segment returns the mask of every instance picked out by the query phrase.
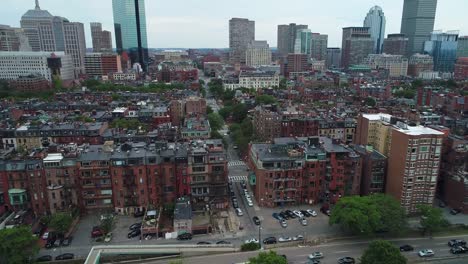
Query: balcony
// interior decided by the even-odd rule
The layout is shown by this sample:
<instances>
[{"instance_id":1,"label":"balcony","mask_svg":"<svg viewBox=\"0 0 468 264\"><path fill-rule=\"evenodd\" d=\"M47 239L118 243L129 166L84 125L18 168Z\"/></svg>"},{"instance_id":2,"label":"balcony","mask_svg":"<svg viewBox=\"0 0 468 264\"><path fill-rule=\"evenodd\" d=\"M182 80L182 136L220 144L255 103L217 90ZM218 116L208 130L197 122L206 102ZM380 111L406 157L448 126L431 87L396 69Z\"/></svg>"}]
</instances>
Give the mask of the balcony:
<instances>
[{"instance_id":1,"label":"balcony","mask_svg":"<svg viewBox=\"0 0 468 264\"><path fill-rule=\"evenodd\" d=\"M274 178L273 181L276 182L284 182L291 181L295 181L298 179L294 178Z\"/></svg>"}]
</instances>

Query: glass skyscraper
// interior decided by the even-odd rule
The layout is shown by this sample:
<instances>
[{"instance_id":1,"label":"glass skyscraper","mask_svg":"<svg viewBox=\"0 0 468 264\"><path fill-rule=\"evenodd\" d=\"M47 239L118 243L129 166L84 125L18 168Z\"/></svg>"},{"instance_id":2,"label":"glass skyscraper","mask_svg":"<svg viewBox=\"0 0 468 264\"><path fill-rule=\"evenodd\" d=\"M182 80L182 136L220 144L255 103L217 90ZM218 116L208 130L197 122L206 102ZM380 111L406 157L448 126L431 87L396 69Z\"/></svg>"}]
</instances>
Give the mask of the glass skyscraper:
<instances>
[{"instance_id":1,"label":"glass skyscraper","mask_svg":"<svg viewBox=\"0 0 468 264\"><path fill-rule=\"evenodd\" d=\"M117 51L120 54L126 51L132 63L140 63L145 72L147 68L148 56L147 31L146 27L145 4L144 0L112 0L113 8L114 25Z\"/></svg>"},{"instance_id":2,"label":"glass skyscraper","mask_svg":"<svg viewBox=\"0 0 468 264\"><path fill-rule=\"evenodd\" d=\"M310 29L301 29L297 30L296 38L294 48L294 53L299 54L299 53L303 54L307 54L310 55L311 53L311 43L312 33Z\"/></svg>"},{"instance_id":3,"label":"glass skyscraper","mask_svg":"<svg viewBox=\"0 0 468 264\"><path fill-rule=\"evenodd\" d=\"M379 54L381 53L384 39L385 37L385 33L386 19L382 8L378 6L375 6L370 9L364 21L364 27L369 27L369 32L371 37L374 41L374 53Z\"/></svg>"},{"instance_id":4,"label":"glass skyscraper","mask_svg":"<svg viewBox=\"0 0 468 264\"><path fill-rule=\"evenodd\" d=\"M454 72L454 66L456 61L457 55L457 51L458 31L449 31L445 33L440 31L436 31L431 34L431 37L429 41L425 41L424 46L424 52L432 56L434 60L434 71L443 72Z\"/></svg>"},{"instance_id":5,"label":"glass skyscraper","mask_svg":"<svg viewBox=\"0 0 468 264\"><path fill-rule=\"evenodd\" d=\"M404 3L400 33L404 34L409 39L408 43L407 52L408 57L416 53L421 53L423 50L424 42L429 39L431 33L434 29L435 16L436 14L437 0L404 0Z\"/></svg>"}]
</instances>

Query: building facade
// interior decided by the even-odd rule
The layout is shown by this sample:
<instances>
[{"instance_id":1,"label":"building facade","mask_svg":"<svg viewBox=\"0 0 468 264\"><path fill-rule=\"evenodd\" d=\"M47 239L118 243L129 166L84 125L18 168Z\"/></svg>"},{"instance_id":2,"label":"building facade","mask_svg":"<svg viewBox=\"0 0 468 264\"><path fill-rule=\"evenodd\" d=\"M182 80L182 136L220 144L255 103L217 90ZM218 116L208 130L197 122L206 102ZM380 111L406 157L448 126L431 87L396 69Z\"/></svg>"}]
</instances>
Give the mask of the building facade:
<instances>
[{"instance_id":1,"label":"building facade","mask_svg":"<svg viewBox=\"0 0 468 264\"><path fill-rule=\"evenodd\" d=\"M112 2L114 23L114 30L117 52L121 55L124 51L129 57L132 64L139 63L144 71L147 71L148 57L147 28L146 22L145 1L143 0L113 0Z\"/></svg>"},{"instance_id":2,"label":"building facade","mask_svg":"<svg viewBox=\"0 0 468 264\"><path fill-rule=\"evenodd\" d=\"M421 73L426 72L432 72L434 67L434 64L433 57L429 55L425 54L417 54L419 53L412 55L409 59L408 71L408 75L414 77L419 77Z\"/></svg>"},{"instance_id":3,"label":"building facade","mask_svg":"<svg viewBox=\"0 0 468 264\"><path fill-rule=\"evenodd\" d=\"M31 47L30 47L28 39L24 32L24 30L20 28L13 28L9 26L5 25L0 25L0 51L32 51Z\"/></svg>"},{"instance_id":4,"label":"building facade","mask_svg":"<svg viewBox=\"0 0 468 264\"><path fill-rule=\"evenodd\" d=\"M462 36L458 38L457 53L457 58L464 57L468 57L468 36Z\"/></svg>"},{"instance_id":5,"label":"building facade","mask_svg":"<svg viewBox=\"0 0 468 264\"><path fill-rule=\"evenodd\" d=\"M369 54L365 62L369 66L373 69L384 69L388 70L388 77L402 77L407 76L408 68L408 59L407 59L401 55L377 54Z\"/></svg>"},{"instance_id":6,"label":"building facade","mask_svg":"<svg viewBox=\"0 0 468 264\"><path fill-rule=\"evenodd\" d=\"M310 54L311 58L321 61L326 60L327 56L328 36L323 34L317 33L312 33L311 38L311 49Z\"/></svg>"},{"instance_id":7,"label":"building facade","mask_svg":"<svg viewBox=\"0 0 468 264\"><path fill-rule=\"evenodd\" d=\"M326 64L327 68L337 68L341 67L341 49L339 48L327 48L327 55Z\"/></svg>"},{"instance_id":8,"label":"building facade","mask_svg":"<svg viewBox=\"0 0 468 264\"><path fill-rule=\"evenodd\" d=\"M291 73L304 72L308 70L309 70L308 63L308 58L307 54L288 54L287 57L286 63L283 67L284 69L283 74L285 77L289 77Z\"/></svg>"},{"instance_id":9,"label":"building facade","mask_svg":"<svg viewBox=\"0 0 468 264\"><path fill-rule=\"evenodd\" d=\"M368 55L373 53L374 42L369 33L369 27L349 27L343 28L342 45L342 56L341 63L343 68L347 68L352 65L357 65L361 64Z\"/></svg>"},{"instance_id":10,"label":"building facade","mask_svg":"<svg viewBox=\"0 0 468 264\"><path fill-rule=\"evenodd\" d=\"M247 19L241 18L232 18L229 22L229 37L230 59L231 63L235 64L236 63L245 64L246 55L246 51L249 44L255 40L255 22Z\"/></svg>"},{"instance_id":11,"label":"building facade","mask_svg":"<svg viewBox=\"0 0 468 264\"><path fill-rule=\"evenodd\" d=\"M457 56L457 51L458 31L451 31L444 33L440 31L436 31L431 34L430 40L424 42L424 52L432 56L434 60L434 71L443 72L454 72L454 66Z\"/></svg>"},{"instance_id":12,"label":"building facade","mask_svg":"<svg viewBox=\"0 0 468 264\"><path fill-rule=\"evenodd\" d=\"M112 39L111 32L102 30L102 24L98 22L91 22L90 24L91 34L92 38L93 52L112 52Z\"/></svg>"},{"instance_id":13,"label":"building facade","mask_svg":"<svg viewBox=\"0 0 468 264\"><path fill-rule=\"evenodd\" d=\"M434 25L437 5L437 0L405 0L404 2L400 33L405 35L409 39L408 43L407 58L416 53L422 53L425 41L430 37L431 33L434 29Z\"/></svg>"},{"instance_id":14,"label":"building facade","mask_svg":"<svg viewBox=\"0 0 468 264\"><path fill-rule=\"evenodd\" d=\"M246 65L249 66L253 66L270 65L272 60L272 56L270 48L267 42L268 41L253 41L247 46L246 55Z\"/></svg>"},{"instance_id":15,"label":"building facade","mask_svg":"<svg viewBox=\"0 0 468 264\"><path fill-rule=\"evenodd\" d=\"M364 21L363 26L369 28L369 32L374 42L374 48L373 53L378 54L382 53L382 47L385 36L385 32L386 20L384 13L381 7L375 6L370 9Z\"/></svg>"},{"instance_id":16,"label":"building facade","mask_svg":"<svg viewBox=\"0 0 468 264\"><path fill-rule=\"evenodd\" d=\"M297 31L299 30L306 29L309 27L306 25L298 25L294 23L290 23L289 25L278 25L277 36L277 46L278 52L281 56L285 56L290 53L294 53L295 46L295 42L297 37Z\"/></svg>"},{"instance_id":17,"label":"building facade","mask_svg":"<svg viewBox=\"0 0 468 264\"><path fill-rule=\"evenodd\" d=\"M395 55L400 55L407 56L407 48L409 39L403 34L388 34L387 38L384 40L383 45L383 53Z\"/></svg>"},{"instance_id":18,"label":"building facade","mask_svg":"<svg viewBox=\"0 0 468 264\"><path fill-rule=\"evenodd\" d=\"M459 57L457 61L454 68L454 78L459 80L463 80L468 79L468 57Z\"/></svg>"},{"instance_id":19,"label":"building facade","mask_svg":"<svg viewBox=\"0 0 468 264\"><path fill-rule=\"evenodd\" d=\"M294 53L297 54L306 54L310 56L311 50L311 37L312 33L310 29L299 29L296 34L296 38L294 46Z\"/></svg>"},{"instance_id":20,"label":"building facade","mask_svg":"<svg viewBox=\"0 0 468 264\"><path fill-rule=\"evenodd\" d=\"M94 78L102 78L102 76L108 76L113 73L122 71L121 61L120 59L120 55L116 54L96 53L86 53L85 58L85 67L87 76Z\"/></svg>"},{"instance_id":21,"label":"building facade","mask_svg":"<svg viewBox=\"0 0 468 264\"><path fill-rule=\"evenodd\" d=\"M74 67L72 58L63 52L57 52L53 53L47 52L0 52L0 79L11 80L16 80L23 76L35 75L39 75L46 79L47 81L52 82L54 75L58 75L62 80L74 80Z\"/></svg>"}]
</instances>

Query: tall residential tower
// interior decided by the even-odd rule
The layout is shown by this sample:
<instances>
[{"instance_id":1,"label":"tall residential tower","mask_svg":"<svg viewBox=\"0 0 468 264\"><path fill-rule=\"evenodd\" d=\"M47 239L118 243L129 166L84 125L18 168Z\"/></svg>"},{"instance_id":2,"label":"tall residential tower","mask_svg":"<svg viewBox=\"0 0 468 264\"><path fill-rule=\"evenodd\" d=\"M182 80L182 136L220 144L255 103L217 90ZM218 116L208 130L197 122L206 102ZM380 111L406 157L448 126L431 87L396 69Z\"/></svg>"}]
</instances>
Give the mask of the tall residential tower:
<instances>
[{"instance_id":1,"label":"tall residential tower","mask_svg":"<svg viewBox=\"0 0 468 264\"><path fill-rule=\"evenodd\" d=\"M421 53L423 50L424 41L428 40L434 28L435 16L436 14L437 0L405 0L404 3L400 33L405 34L409 38L407 53L408 57L416 53Z\"/></svg>"},{"instance_id":2,"label":"tall residential tower","mask_svg":"<svg viewBox=\"0 0 468 264\"><path fill-rule=\"evenodd\" d=\"M114 26L117 52L121 54L126 51L132 63L139 63L145 72L147 68L148 56L147 31L145 9L145 0L113 0L112 3L113 8Z\"/></svg>"},{"instance_id":3,"label":"tall residential tower","mask_svg":"<svg viewBox=\"0 0 468 264\"><path fill-rule=\"evenodd\" d=\"M112 45L111 32L103 30L102 29L102 24L97 22L91 22L90 25L91 33L92 37L93 51L96 52L112 52Z\"/></svg>"},{"instance_id":4,"label":"tall residential tower","mask_svg":"<svg viewBox=\"0 0 468 264\"><path fill-rule=\"evenodd\" d=\"M308 25L296 25L295 23L291 23L288 25L278 25L277 40L277 45L278 53L283 56L285 56L289 53L294 53L295 43L297 35L298 30L308 29Z\"/></svg>"},{"instance_id":5,"label":"tall residential tower","mask_svg":"<svg viewBox=\"0 0 468 264\"><path fill-rule=\"evenodd\" d=\"M247 47L251 42L255 40L255 22L247 19L241 18L232 18L229 22L229 37L230 59L231 63L238 63L245 64Z\"/></svg>"}]
</instances>

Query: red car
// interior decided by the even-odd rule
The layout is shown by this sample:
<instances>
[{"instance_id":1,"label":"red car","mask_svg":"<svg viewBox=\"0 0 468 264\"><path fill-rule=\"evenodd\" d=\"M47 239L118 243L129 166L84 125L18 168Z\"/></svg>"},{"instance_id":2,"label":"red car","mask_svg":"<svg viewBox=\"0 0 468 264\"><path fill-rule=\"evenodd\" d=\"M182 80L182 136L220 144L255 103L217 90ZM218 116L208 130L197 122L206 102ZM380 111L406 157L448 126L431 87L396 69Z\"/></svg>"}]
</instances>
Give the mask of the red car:
<instances>
[{"instance_id":1,"label":"red car","mask_svg":"<svg viewBox=\"0 0 468 264\"><path fill-rule=\"evenodd\" d=\"M102 229L98 226L94 226L96 227L93 227L93 229L91 233L91 237L94 238L100 237L104 235L104 233Z\"/></svg>"}]
</instances>

